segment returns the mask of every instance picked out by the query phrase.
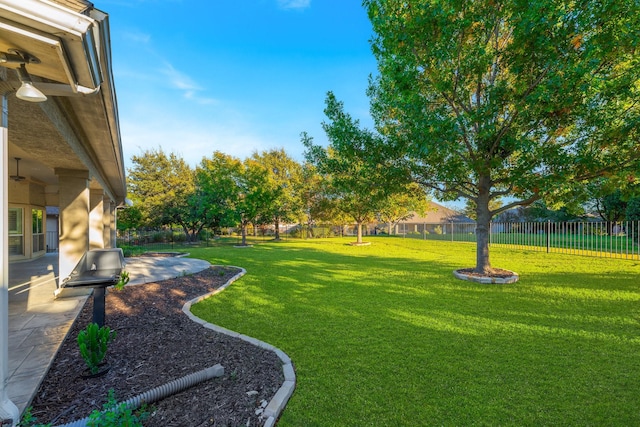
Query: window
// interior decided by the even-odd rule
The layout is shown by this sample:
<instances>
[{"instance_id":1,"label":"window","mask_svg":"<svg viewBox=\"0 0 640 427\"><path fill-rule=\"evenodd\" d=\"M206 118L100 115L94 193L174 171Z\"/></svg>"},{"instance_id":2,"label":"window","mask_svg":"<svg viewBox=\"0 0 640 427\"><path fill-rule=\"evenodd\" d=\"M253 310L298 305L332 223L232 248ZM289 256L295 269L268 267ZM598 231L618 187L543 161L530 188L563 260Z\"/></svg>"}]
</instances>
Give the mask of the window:
<instances>
[{"instance_id":1,"label":"window","mask_svg":"<svg viewBox=\"0 0 640 427\"><path fill-rule=\"evenodd\" d=\"M45 250L45 240L44 227L43 223L44 217L43 210L39 209L32 209L32 231L33 245L32 252L34 253Z\"/></svg>"},{"instance_id":2,"label":"window","mask_svg":"<svg viewBox=\"0 0 640 427\"><path fill-rule=\"evenodd\" d=\"M9 208L8 215L9 241L9 255L24 255L24 241L23 218L23 208Z\"/></svg>"}]
</instances>

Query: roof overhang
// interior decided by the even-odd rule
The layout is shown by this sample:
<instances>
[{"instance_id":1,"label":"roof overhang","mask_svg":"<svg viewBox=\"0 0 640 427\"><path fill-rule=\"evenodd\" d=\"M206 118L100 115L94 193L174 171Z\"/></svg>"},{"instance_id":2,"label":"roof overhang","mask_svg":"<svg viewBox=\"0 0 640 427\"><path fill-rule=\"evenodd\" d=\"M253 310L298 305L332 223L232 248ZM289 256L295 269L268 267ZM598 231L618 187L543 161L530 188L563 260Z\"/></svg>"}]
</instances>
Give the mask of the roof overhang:
<instances>
[{"instance_id":1,"label":"roof overhang","mask_svg":"<svg viewBox=\"0 0 640 427\"><path fill-rule=\"evenodd\" d=\"M26 64L35 84L50 98L42 104L29 104L9 95L9 155L25 158L25 168L31 167L34 178L49 185L56 185L55 168L89 170L93 187L100 186L115 201L122 203L127 195L116 98L112 72L108 15L96 9L88 2L81 0L1 0L0 5L0 52L23 51L38 58L39 62ZM14 92L20 85L15 72L10 71L0 76L0 93ZM7 68L18 68L18 64L1 64Z\"/></svg>"},{"instance_id":2,"label":"roof overhang","mask_svg":"<svg viewBox=\"0 0 640 427\"><path fill-rule=\"evenodd\" d=\"M22 49L39 58L42 62L28 67L31 74L73 86L77 84L93 88L98 87L102 81L102 76L98 51L99 47L99 21L90 16L81 14L52 2L41 0L3 0L0 4L0 27L6 35L0 48L8 49L15 48Z\"/></svg>"}]
</instances>

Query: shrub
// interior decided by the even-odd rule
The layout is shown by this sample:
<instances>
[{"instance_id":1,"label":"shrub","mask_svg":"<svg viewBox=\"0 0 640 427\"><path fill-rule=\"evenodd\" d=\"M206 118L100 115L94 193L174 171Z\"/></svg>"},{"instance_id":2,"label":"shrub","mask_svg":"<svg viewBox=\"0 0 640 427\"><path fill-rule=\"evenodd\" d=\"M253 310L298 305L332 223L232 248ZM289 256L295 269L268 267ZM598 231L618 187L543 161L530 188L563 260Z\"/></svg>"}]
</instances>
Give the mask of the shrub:
<instances>
[{"instance_id":1,"label":"shrub","mask_svg":"<svg viewBox=\"0 0 640 427\"><path fill-rule=\"evenodd\" d=\"M216 237L209 231L204 229L200 231L198 235L199 240L203 241L207 241L208 240L211 238Z\"/></svg>"},{"instance_id":2,"label":"shrub","mask_svg":"<svg viewBox=\"0 0 640 427\"><path fill-rule=\"evenodd\" d=\"M109 389L107 401L103 406L103 411L95 410L90 414L86 425L92 427L114 427L118 426L137 427L143 426L143 422L150 416L145 404L136 412L123 403L118 404L116 399L114 389ZM17 427L50 427L52 423L44 424L36 424L37 418L33 416L30 407L26 409L21 421L17 425Z\"/></svg>"},{"instance_id":3,"label":"shrub","mask_svg":"<svg viewBox=\"0 0 640 427\"><path fill-rule=\"evenodd\" d=\"M330 227L320 226L314 228L314 236L320 238L334 237L332 231Z\"/></svg>"},{"instance_id":4,"label":"shrub","mask_svg":"<svg viewBox=\"0 0 640 427\"><path fill-rule=\"evenodd\" d=\"M77 340L81 355L87 366L92 374L96 374L99 370L99 366L106 354L108 344L115 338L116 332L111 330L106 326L100 327L95 323L90 323L84 330L80 331Z\"/></svg>"},{"instance_id":5,"label":"shrub","mask_svg":"<svg viewBox=\"0 0 640 427\"><path fill-rule=\"evenodd\" d=\"M103 406L103 411L94 410L90 415L86 426L93 427L111 427L116 426L139 427L143 426L143 421L148 418L149 414L144 405L139 411L134 411L123 403L118 404L116 400L114 390L110 389L108 393L108 400Z\"/></svg>"},{"instance_id":6,"label":"shrub","mask_svg":"<svg viewBox=\"0 0 640 427\"><path fill-rule=\"evenodd\" d=\"M151 239L150 239L152 243L162 243L167 241L167 234L164 232L156 232L151 235Z\"/></svg>"},{"instance_id":7,"label":"shrub","mask_svg":"<svg viewBox=\"0 0 640 427\"><path fill-rule=\"evenodd\" d=\"M129 257L136 256L141 254L146 251L145 250L144 248L140 246L124 245L117 245L123 250L123 254L125 257Z\"/></svg>"},{"instance_id":8,"label":"shrub","mask_svg":"<svg viewBox=\"0 0 640 427\"><path fill-rule=\"evenodd\" d=\"M120 275L120 279L119 280L114 286L116 290L122 290L126 284L130 281L130 277L128 272L126 270L122 270Z\"/></svg>"},{"instance_id":9,"label":"shrub","mask_svg":"<svg viewBox=\"0 0 640 427\"><path fill-rule=\"evenodd\" d=\"M172 237L174 242L178 243L179 242L184 242L187 240L185 235L184 232L175 232Z\"/></svg>"},{"instance_id":10,"label":"shrub","mask_svg":"<svg viewBox=\"0 0 640 427\"><path fill-rule=\"evenodd\" d=\"M133 249L129 248L131 247L127 247L125 248L121 248L123 249L123 253L124 257L131 257L134 253Z\"/></svg>"},{"instance_id":11,"label":"shrub","mask_svg":"<svg viewBox=\"0 0 640 427\"><path fill-rule=\"evenodd\" d=\"M303 231L300 227L295 227L288 230L288 235L292 238L297 238L301 237L301 234ZM305 234L306 232L306 230L304 230Z\"/></svg>"},{"instance_id":12,"label":"shrub","mask_svg":"<svg viewBox=\"0 0 640 427\"><path fill-rule=\"evenodd\" d=\"M32 415L31 411L31 407L30 407L28 408L27 408L21 420L17 425L17 427L50 427L52 423L44 424L37 424L37 418Z\"/></svg>"}]
</instances>

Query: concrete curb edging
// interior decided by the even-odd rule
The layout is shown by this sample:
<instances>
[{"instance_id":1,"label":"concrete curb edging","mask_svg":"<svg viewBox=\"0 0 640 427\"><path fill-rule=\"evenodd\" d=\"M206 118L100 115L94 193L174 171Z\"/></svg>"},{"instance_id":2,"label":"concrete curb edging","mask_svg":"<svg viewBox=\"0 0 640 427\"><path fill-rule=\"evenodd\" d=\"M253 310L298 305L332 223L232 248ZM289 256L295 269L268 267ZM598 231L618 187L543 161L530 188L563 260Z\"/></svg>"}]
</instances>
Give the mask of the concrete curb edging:
<instances>
[{"instance_id":1,"label":"concrete curb edging","mask_svg":"<svg viewBox=\"0 0 640 427\"><path fill-rule=\"evenodd\" d=\"M457 278L461 280L469 281L477 283L486 284L509 284L517 282L519 279L519 275L513 271L511 276L502 278L496 277L481 277L475 276L468 274L462 273L457 270L453 271L453 275Z\"/></svg>"},{"instance_id":2,"label":"concrete curb edging","mask_svg":"<svg viewBox=\"0 0 640 427\"><path fill-rule=\"evenodd\" d=\"M226 283L217 289L207 294L195 298L187 302L183 306L182 311L193 321L207 328L244 341L266 350L272 351L279 357L282 362L283 366L284 381L282 385L268 404L263 413L267 418L263 427L273 427L275 423L294 391L296 383L296 377L292 362L289 356L281 350L272 345L249 336L207 322L191 313L191 306L209 297L221 292L234 282L246 274L245 268L230 266L241 270L238 274L233 277Z\"/></svg>"}]
</instances>

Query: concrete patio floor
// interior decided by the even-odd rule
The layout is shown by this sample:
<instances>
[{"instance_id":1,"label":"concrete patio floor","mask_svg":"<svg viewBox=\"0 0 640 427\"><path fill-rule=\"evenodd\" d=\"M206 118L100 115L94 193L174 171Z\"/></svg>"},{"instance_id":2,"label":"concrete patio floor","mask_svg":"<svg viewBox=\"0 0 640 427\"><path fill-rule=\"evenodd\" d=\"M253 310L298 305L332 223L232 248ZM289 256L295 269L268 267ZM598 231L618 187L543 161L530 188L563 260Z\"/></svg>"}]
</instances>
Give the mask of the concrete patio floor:
<instances>
[{"instance_id":1,"label":"concrete patio floor","mask_svg":"<svg viewBox=\"0 0 640 427\"><path fill-rule=\"evenodd\" d=\"M9 374L7 388L9 397L22 413L29 405L66 335L90 294L90 290L84 291L84 295L72 296L54 299L58 274L58 253L51 253L32 261L9 264ZM130 285L163 280L197 272L208 268L210 264L206 261L180 257L167 257L163 258L141 257L139 258L126 258L126 270L130 276Z\"/></svg>"}]
</instances>

